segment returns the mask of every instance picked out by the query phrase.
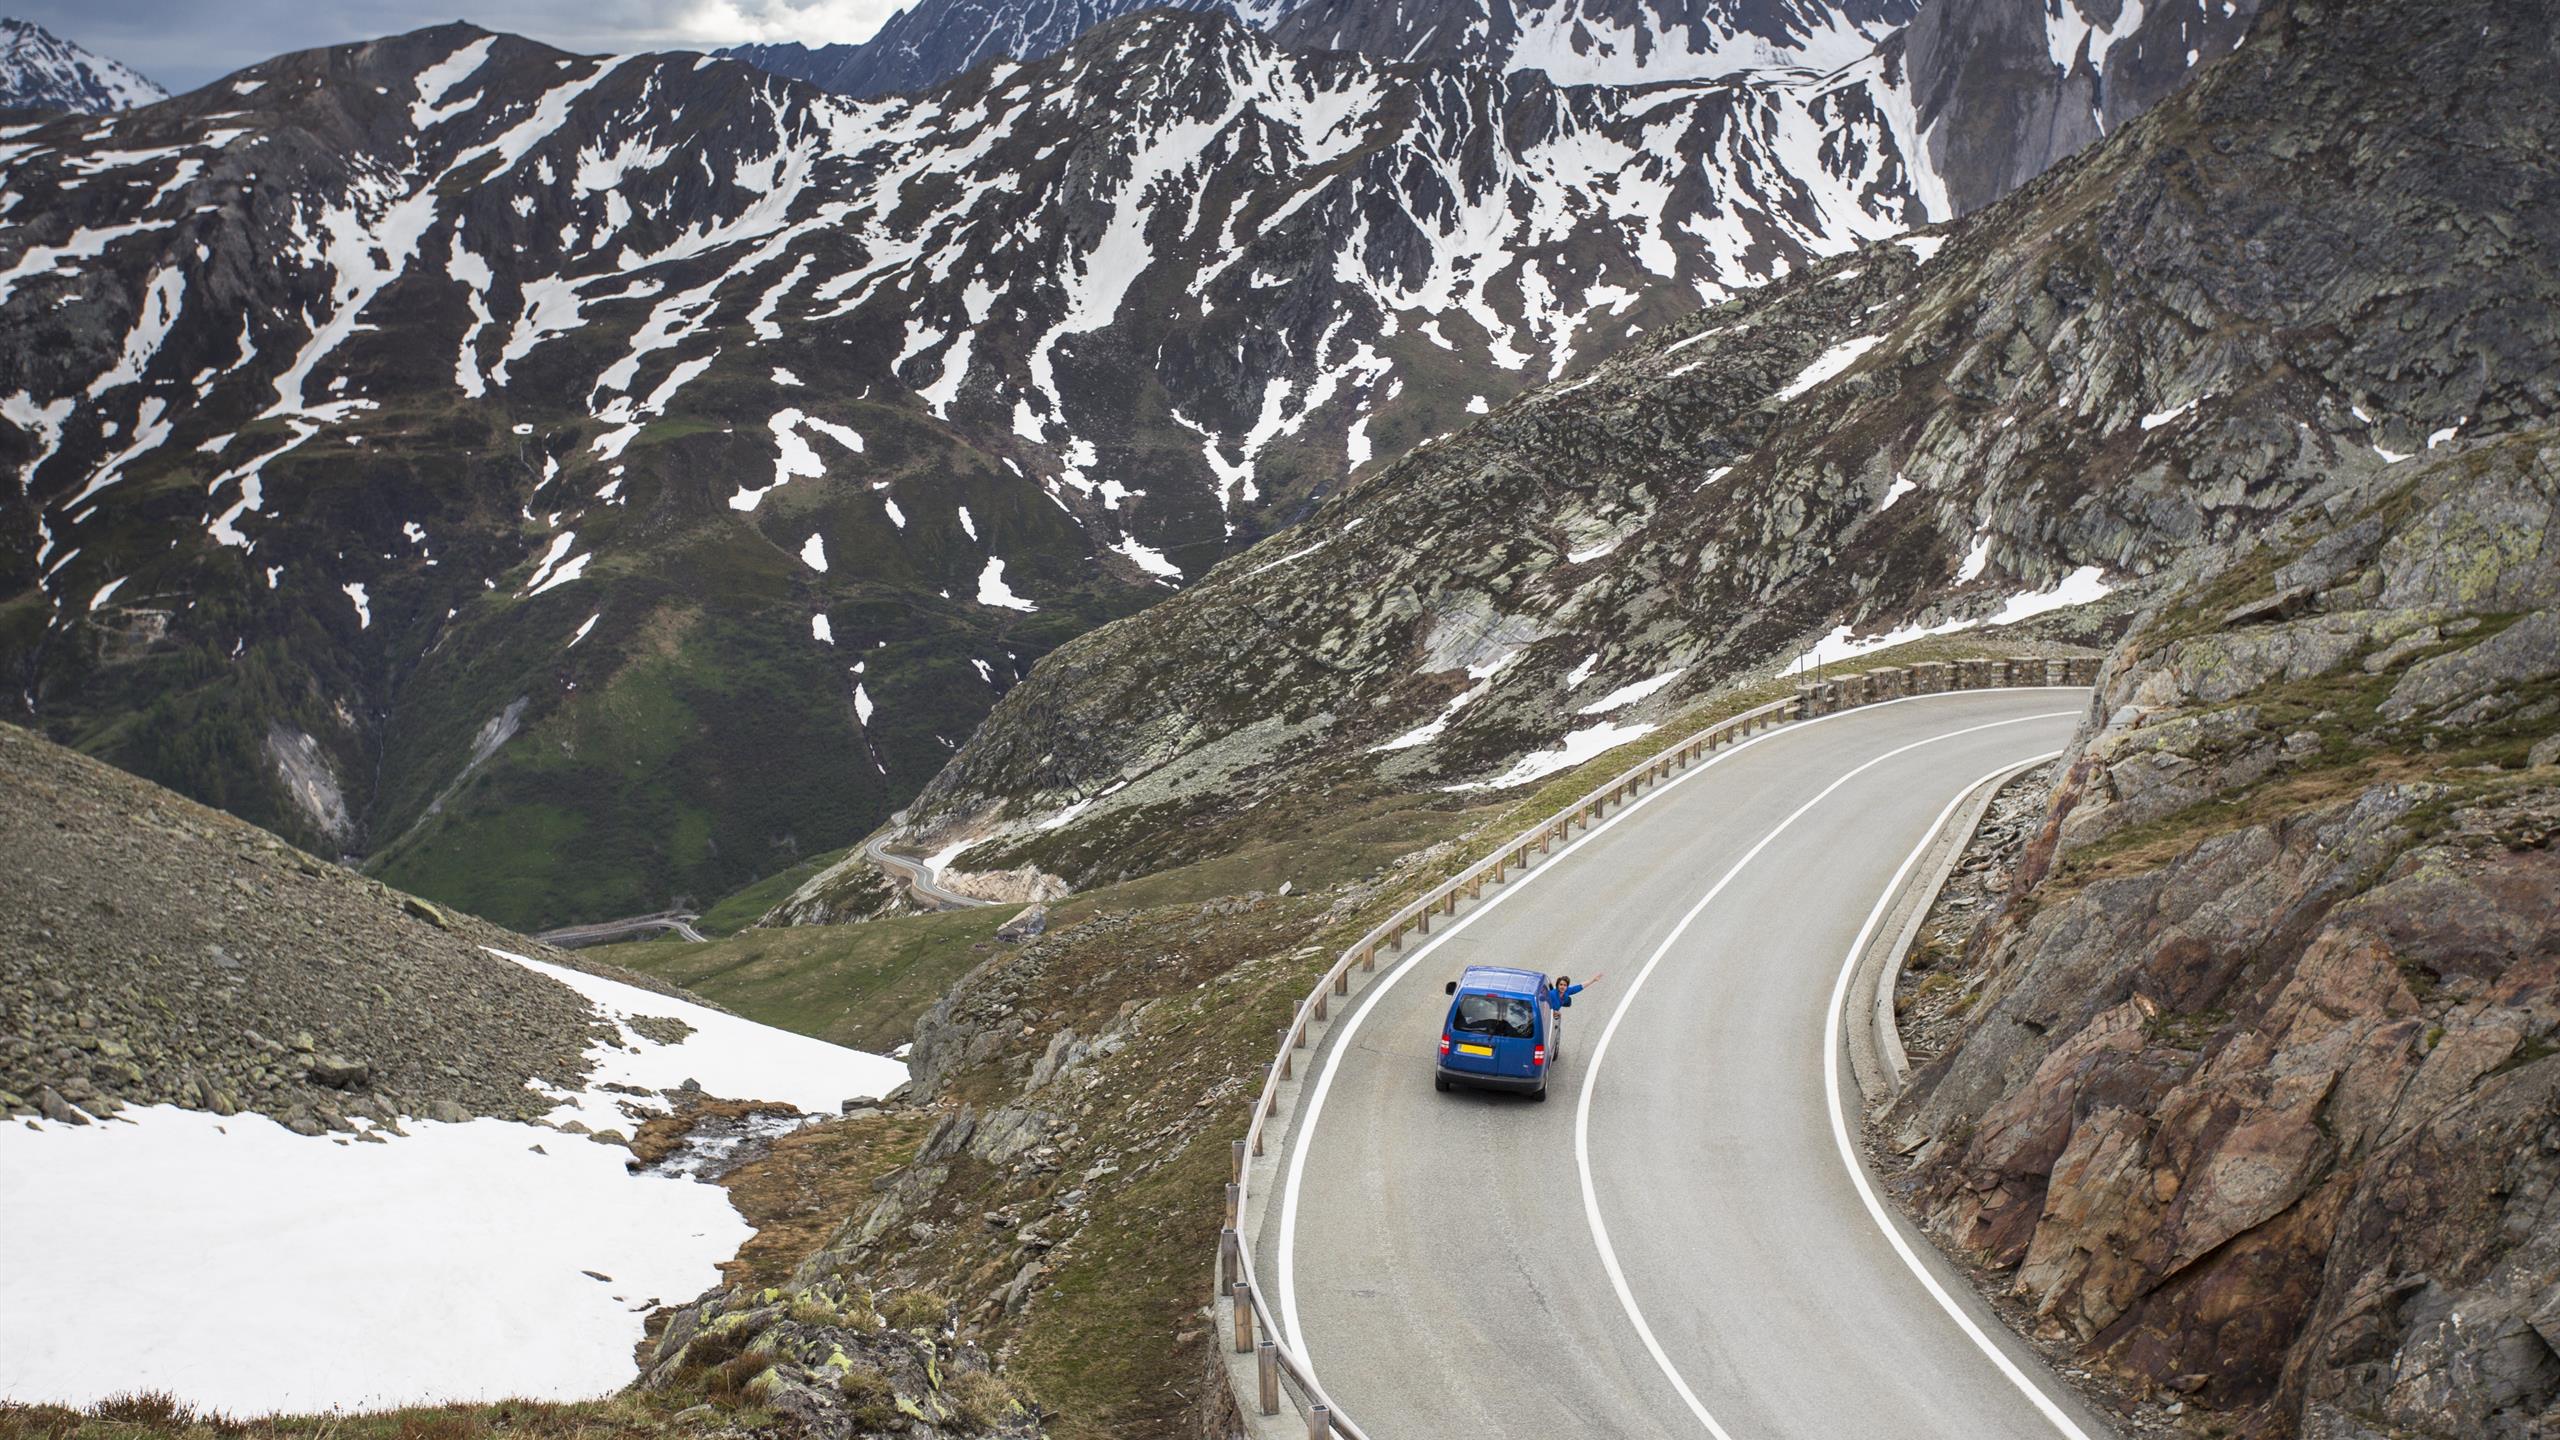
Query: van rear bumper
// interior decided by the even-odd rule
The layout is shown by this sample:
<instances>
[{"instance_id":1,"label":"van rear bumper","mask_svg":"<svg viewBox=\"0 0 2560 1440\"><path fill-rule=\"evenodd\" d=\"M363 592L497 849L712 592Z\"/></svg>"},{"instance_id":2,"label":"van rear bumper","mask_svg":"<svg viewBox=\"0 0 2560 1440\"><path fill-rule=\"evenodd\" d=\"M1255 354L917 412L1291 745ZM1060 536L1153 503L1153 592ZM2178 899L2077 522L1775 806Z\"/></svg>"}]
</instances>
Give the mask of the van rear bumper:
<instances>
[{"instance_id":1,"label":"van rear bumper","mask_svg":"<svg viewBox=\"0 0 2560 1440\"><path fill-rule=\"evenodd\" d=\"M1437 1076L1453 1084L1523 1093L1534 1092L1545 1088L1546 1079L1543 1073L1532 1077L1511 1076L1479 1071L1454 1068L1434 1061Z\"/></svg>"}]
</instances>

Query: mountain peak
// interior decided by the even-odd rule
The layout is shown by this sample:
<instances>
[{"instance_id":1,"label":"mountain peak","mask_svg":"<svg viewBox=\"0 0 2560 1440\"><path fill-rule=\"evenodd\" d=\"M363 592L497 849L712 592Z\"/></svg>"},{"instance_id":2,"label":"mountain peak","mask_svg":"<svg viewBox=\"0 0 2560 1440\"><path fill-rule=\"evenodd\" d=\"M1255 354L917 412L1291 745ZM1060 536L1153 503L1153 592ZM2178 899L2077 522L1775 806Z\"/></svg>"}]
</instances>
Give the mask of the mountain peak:
<instances>
[{"instance_id":1,"label":"mountain peak","mask_svg":"<svg viewBox=\"0 0 2560 1440\"><path fill-rule=\"evenodd\" d=\"M168 98L168 93L159 85L117 61L97 55L29 21L0 16L0 107L99 113L131 109Z\"/></svg>"}]
</instances>

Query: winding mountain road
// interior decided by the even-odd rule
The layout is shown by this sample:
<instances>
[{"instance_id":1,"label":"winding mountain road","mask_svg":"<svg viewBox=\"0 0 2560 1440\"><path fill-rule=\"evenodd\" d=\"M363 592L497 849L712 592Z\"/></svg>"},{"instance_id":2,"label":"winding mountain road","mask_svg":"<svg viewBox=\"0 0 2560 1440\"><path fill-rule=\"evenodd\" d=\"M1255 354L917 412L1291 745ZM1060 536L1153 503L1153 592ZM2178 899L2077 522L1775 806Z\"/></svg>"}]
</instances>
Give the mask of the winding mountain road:
<instances>
[{"instance_id":1,"label":"winding mountain road","mask_svg":"<svg viewBox=\"0 0 2560 1440\"><path fill-rule=\"evenodd\" d=\"M888 837L880 836L865 843L863 853L892 878L903 885L920 900L934 908L977 908L989 906L998 902L960 894L940 888L932 868L914 859L892 853L887 849Z\"/></svg>"},{"instance_id":2,"label":"winding mountain road","mask_svg":"<svg viewBox=\"0 0 2560 1440\"><path fill-rule=\"evenodd\" d=\"M2063 746L2086 703L2085 691L1970 691L1865 707L1772 732L1668 782L1575 841L1574 849L1460 917L1367 994L1315 1055L1282 1185L1255 1244L1262 1281L1334 1402L1379 1440L1599 1436L1780 1440L1934 1437L1962 1440L2099 1440L2114 1433L1997 1322L1923 1239L1885 1209L1850 1145L1858 1099L1839 1038L1851 959L1900 874L1957 798L1985 777ZM1600 979L1569 1009L1551 1100L1432 1089L1430 1068L1449 980L1467 964L1512 964Z\"/></svg>"},{"instance_id":3,"label":"winding mountain road","mask_svg":"<svg viewBox=\"0 0 2560 1440\"><path fill-rule=\"evenodd\" d=\"M569 926L537 933L532 937L559 948L567 949L612 943L659 934L672 934L689 943L707 943L709 938L694 927L691 922L700 918L695 912L671 910Z\"/></svg>"}]
</instances>

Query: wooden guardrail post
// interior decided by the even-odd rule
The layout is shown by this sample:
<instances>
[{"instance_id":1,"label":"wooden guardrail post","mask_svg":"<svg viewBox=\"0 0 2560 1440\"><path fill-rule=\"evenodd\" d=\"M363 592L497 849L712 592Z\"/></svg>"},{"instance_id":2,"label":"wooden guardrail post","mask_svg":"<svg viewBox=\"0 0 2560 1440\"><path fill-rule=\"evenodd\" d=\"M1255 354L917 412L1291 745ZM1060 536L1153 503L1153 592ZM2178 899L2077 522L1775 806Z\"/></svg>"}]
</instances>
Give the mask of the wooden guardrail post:
<instances>
[{"instance_id":1,"label":"wooden guardrail post","mask_svg":"<svg viewBox=\"0 0 2560 1440\"><path fill-rule=\"evenodd\" d=\"M1231 1181L1224 1185L1224 1224L1230 1230L1238 1224L1240 1191L1238 1183Z\"/></svg>"},{"instance_id":2,"label":"wooden guardrail post","mask_svg":"<svg viewBox=\"0 0 2560 1440\"><path fill-rule=\"evenodd\" d=\"M1235 1284L1242 1279L1241 1242L1239 1233L1235 1226L1231 1224L1222 1230L1220 1240L1220 1282L1222 1287Z\"/></svg>"},{"instance_id":3,"label":"wooden guardrail post","mask_svg":"<svg viewBox=\"0 0 2560 1440\"><path fill-rule=\"evenodd\" d=\"M1230 1292L1233 1308L1234 1353L1241 1355L1254 1353L1254 1316L1249 1283L1240 1279L1231 1283Z\"/></svg>"},{"instance_id":4,"label":"wooden guardrail post","mask_svg":"<svg viewBox=\"0 0 2560 1440\"><path fill-rule=\"evenodd\" d=\"M1310 1406L1307 1416L1307 1440L1330 1440L1332 1426L1329 1407L1321 1403Z\"/></svg>"},{"instance_id":5,"label":"wooden guardrail post","mask_svg":"<svg viewBox=\"0 0 2560 1440\"><path fill-rule=\"evenodd\" d=\"M1231 1173L1240 1181L1244 1176L1247 1166L1246 1141L1238 1139L1231 1144Z\"/></svg>"},{"instance_id":6,"label":"wooden guardrail post","mask_svg":"<svg viewBox=\"0 0 2560 1440\"><path fill-rule=\"evenodd\" d=\"M1272 1341L1264 1340L1259 1343L1257 1351L1258 1395L1260 1413L1266 1416L1277 1415L1280 1402L1279 1366L1276 1346Z\"/></svg>"},{"instance_id":7,"label":"wooden guardrail post","mask_svg":"<svg viewBox=\"0 0 2560 1440\"><path fill-rule=\"evenodd\" d=\"M1284 1026L1277 1029L1280 1054L1280 1078L1285 1081L1293 1078L1293 1052L1295 1047L1290 1043L1289 1027Z\"/></svg>"}]
</instances>

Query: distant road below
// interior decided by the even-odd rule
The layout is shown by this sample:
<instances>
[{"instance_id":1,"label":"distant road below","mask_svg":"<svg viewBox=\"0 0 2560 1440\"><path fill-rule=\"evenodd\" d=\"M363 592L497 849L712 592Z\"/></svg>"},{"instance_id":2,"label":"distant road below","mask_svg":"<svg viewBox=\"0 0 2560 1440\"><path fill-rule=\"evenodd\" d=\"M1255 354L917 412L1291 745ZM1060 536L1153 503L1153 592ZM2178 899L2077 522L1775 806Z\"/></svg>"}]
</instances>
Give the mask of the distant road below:
<instances>
[{"instance_id":1,"label":"distant road below","mask_svg":"<svg viewBox=\"0 0 2560 1440\"><path fill-rule=\"evenodd\" d=\"M920 900L935 908L969 908L984 907L998 902L959 894L939 887L931 868L914 859L893 854L886 849L886 837L878 837L864 844L863 853L891 877L901 883Z\"/></svg>"},{"instance_id":2,"label":"distant road below","mask_svg":"<svg viewBox=\"0 0 2560 1440\"><path fill-rule=\"evenodd\" d=\"M709 938L697 930L691 922L700 918L696 912L666 911L647 915L607 920L565 927L536 934L533 938L558 948L572 949L658 934L671 933L688 942L705 943Z\"/></svg>"}]
</instances>

